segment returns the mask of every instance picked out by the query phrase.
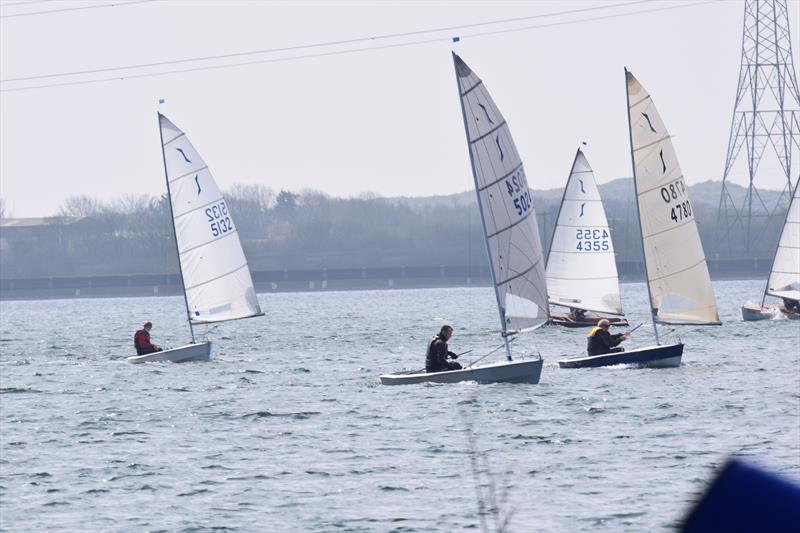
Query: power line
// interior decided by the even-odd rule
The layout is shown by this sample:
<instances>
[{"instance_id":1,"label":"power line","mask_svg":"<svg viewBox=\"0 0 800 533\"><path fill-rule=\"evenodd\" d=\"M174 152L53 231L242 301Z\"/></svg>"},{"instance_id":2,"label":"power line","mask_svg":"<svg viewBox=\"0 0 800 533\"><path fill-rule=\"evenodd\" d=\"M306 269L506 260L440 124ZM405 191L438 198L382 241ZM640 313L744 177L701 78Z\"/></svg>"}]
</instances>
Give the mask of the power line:
<instances>
[{"instance_id":1,"label":"power line","mask_svg":"<svg viewBox=\"0 0 800 533\"><path fill-rule=\"evenodd\" d=\"M371 42L394 38L398 38L491 25L573 14L602 9L607 9L652 2L656 0L637 0L632 2L627 2L527 16L474 23L469 24L395 33L341 40L240 52L146 63L117 67L113 67L61 73L2 79L0 83L24 81L72 76L152 67L230 58L300 50L312 48L343 45L369 41Z\"/></svg>"},{"instance_id":2,"label":"power line","mask_svg":"<svg viewBox=\"0 0 800 533\"><path fill-rule=\"evenodd\" d=\"M12 2L14 3L6 2L0 3L0 8L13 7L21 5L38 3L51 2L56 0L24 0L26 1Z\"/></svg>"},{"instance_id":3,"label":"power line","mask_svg":"<svg viewBox=\"0 0 800 533\"><path fill-rule=\"evenodd\" d=\"M0 18L8 18L57 13L72 11L85 10L110 7L120 7L130 5L154 2L163 0L130 0L132 1L97 5L99 4L94 4L86 6L81 6L48 10L20 13L5 15L0 15ZM26 2L18 2L20 3L10 5L19 5Z\"/></svg>"},{"instance_id":4,"label":"power line","mask_svg":"<svg viewBox=\"0 0 800 533\"><path fill-rule=\"evenodd\" d=\"M0 93L68 86L151 77L210 70L233 68L258 64L274 63L355 53L403 47L422 45L445 41L449 42L456 39L452 37L436 37L430 39L351 49L312 53L279 58L272 58L220 65L202 66L158 72L150 72L87 80L82 80L5 89L0 89ZM681 4L677 5L581 19L529 26L461 35L458 39L473 37L477 38L506 33L525 31L610 19L699 6L709 4L722 2L725 0L707 0L699 2ZM294 50L324 45L304 45L290 48ZM107 69L96 71L89 71L86 73L101 72ZM70 74L60 74L52 76L66 76ZM10 79L0 81L5 82L16 81ZM416 35L422 32L408 32ZM641 0L647 3L654 0ZM493 24L489 22L477 24ZM208 58L215 59L215 55ZM125 67L120 68L111 70L120 70ZM363 40L372 40L371 37Z\"/></svg>"}]
</instances>

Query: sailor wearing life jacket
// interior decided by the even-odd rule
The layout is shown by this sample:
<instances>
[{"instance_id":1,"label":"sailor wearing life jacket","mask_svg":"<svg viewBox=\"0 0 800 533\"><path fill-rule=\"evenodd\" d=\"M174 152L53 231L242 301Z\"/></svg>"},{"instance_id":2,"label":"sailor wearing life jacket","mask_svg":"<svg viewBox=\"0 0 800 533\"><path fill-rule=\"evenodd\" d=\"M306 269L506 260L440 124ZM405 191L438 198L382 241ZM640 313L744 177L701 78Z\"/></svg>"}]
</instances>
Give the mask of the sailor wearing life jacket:
<instances>
[{"instance_id":1,"label":"sailor wearing life jacket","mask_svg":"<svg viewBox=\"0 0 800 533\"><path fill-rule=\"evenodd\" d=\"M155 352L162 351L161 347L151 343L150 338L150 330L152 327L152 323L148 321L143 325L143 329L136 331L134 338L134 344L138 355L143 355Z\"/></svg>"},{"instance_id":2,"label":"sailor wearing life jacket","mask_svg":"<svg viewBox=\"0 0 800 533\"><path fill-rule=\"evenodd\" d=\"M596 327L591 330L587 337L587 351L590 356L612 353L623 352L624 348L616 346L630 337L627 333L615 334L609 334L610 322L606 319L601 319Z\"/></svg>"},{"instance_id":3,"label":"sailor wearing life jacket","mask_svg":"<svg viewBox=\"0 0 800 533\"><path fill-rule=\"evenodd\" d=\"M459 363L452 361L447 361L448 356L455 360L458 355L448 350L448 346L447 341L452 337L453 329L450 325L443 325L439 333L429 342L426 355L426 364L425 366L426 372L436 372L461 369L462 367Z\"/></svg>"}]
</instances>

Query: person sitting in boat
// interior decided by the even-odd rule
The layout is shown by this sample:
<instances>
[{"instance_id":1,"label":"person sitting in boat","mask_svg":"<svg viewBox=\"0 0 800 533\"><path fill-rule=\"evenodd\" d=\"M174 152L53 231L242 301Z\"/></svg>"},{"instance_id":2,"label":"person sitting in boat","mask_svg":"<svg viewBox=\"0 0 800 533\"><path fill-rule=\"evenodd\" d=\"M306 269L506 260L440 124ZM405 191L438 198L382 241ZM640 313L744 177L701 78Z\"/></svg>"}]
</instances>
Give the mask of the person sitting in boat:
<instances>
[{"instance_id":1,"label":"person sitting in boat","mask_svg":"<svg viewBox=\"0 0 800 533\"><path fill-rule=\"evenodd\" d=\"M783 306L785 311L791 313L800 313L800 301L789 299L791 298L783 298Z\"/></svg>"},{"instance_id":2,"label":"person sitting in boat","mask_svg":"<svg viewBox=\"0 0 800 533\"><path fill-rule=\"evenodd\" d=\"M150 331L152 328L152 323L148 321L144 323L144 324L142 329L136 331L134 338L134 344L138 355L142 355L162 351L161 347L151 343L150 336Z\"/></svg>"},{"instance_id":3,"label":"person sitting in boat","mask_svg":"<svg viewBox=\"0 0 800 533\"><path fill-rule=\"evenodd\" d=\"M586 311L582 309L574 308L570 308L570 318L574 321L582 321L585 319L585 315Z\"/></svg>"},{"instance_id":4,"label":"person sitting in boat","mask_svg":"<svg viewBox=\"0 0 800 533\"><path fill-rule=\"evenodd\" d=\"M623 341L627 340L630 336L626 333L618 334L609 334L610 321L606 319L601 319L596 327L591 330L587 337L587 350L589 356L600 355L608 353L624 352L624 348L617 346Z\"/></svg>"},{"instance_id":5,"label":"person sitting in boat","mask_svg":"<svg viewBox=\"0 0 800 533\"><path fill-rule=\"evenodd\" d=\"M429 343L427 348L425 368L426 372L437 372L462 369L462 367L459 363L447 360L448 356L453 359L457 359L458 355L448 350L448 340L452 337L453 329L450 325L443 325L439 332Z\"/></svg>"}]
</instances>

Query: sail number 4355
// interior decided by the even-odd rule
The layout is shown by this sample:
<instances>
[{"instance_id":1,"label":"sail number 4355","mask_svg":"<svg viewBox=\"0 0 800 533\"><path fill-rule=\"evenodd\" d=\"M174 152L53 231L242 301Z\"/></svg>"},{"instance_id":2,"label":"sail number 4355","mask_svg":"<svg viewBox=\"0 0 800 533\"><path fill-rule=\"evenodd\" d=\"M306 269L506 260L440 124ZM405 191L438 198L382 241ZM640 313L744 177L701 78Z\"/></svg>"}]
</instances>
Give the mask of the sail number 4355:
<instances>
[{"instance_id":1,"label":"sail number 4355","mask_svg":"<svg viewBox=\"0 0 800 533\"><path fill-rule=\"evenodd\" d=\"M525 177L524 173L521 168L509 179L506 179L505 182L509 196L513 199L514 206L517 210L518 215L521 215L533 207L532 201Z\"/></svg>"},{"instance_id":2,"label":"sail number 4355","mask_svg":"<svg viewBox=\"0 0 800 533\"><path fill-rule=\"evenodd\" d=\"M224 201L217 202L218 203L206 208L205 211L213 237L217 237L233 230L233 225L228 213L227 207Z\"/></svg>"},{"instance_id":3,"label":"sail number 4355","mask_svg":"<svg viewBox=\"0 0 800 533\"><path fill-rule=\"evenodd\" d=\"M609 234L606 229L590 228L585 229L576 229L576 237L577 241L576 250L585 252L596 251L609 251Z\"/></svg>"}]
</instances>

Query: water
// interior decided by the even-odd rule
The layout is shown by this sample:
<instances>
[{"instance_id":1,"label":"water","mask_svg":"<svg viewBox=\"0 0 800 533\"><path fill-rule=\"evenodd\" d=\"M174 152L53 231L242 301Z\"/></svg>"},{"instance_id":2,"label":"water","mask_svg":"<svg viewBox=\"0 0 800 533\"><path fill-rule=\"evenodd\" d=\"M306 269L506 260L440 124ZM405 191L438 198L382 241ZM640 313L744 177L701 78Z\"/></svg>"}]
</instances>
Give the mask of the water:
<instances>
[{"instance_id":1,"label":"water","mask_svg":"<svg viewBox=\"0 0 800 533\"><path fill-rule=\"evenodd\" d=\"M491 481L502 512L511 514L509 531L652 531L673 529L714 471L732 453L751 455L774 470L800 479L800 323L786 320L741 323L738 307L749 299L758 301L763 285L759 280L715 283L723 327L679 327L685 349L682 368L645 370L622 368L559 370L555 357L583 351L585 330L543 328L514 344L517 353L541 352L546 361L540 384L380 386L379 373L422 366L425 342L445 320L457 328L450 348L484 353L499 344L494 297L488 288L260 295L267 316L223 325L212 332L214 358L210 363L129 365L122 357L132 354L132 333L147 319L154 320L153 341L170 347L187 340L181 298L99 299L0 303L0 528L5 531L117 530L122 531L450 531L480 527L476 490ZM625 284L622 293L632 325L647 317L645 285ZM652 342L652 328L639 328L628 347ZM476 439L470 454L469 427Z\"/></svg>"}]
</instances>

